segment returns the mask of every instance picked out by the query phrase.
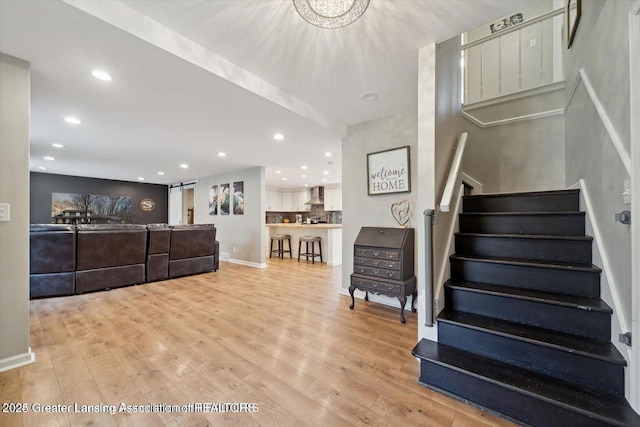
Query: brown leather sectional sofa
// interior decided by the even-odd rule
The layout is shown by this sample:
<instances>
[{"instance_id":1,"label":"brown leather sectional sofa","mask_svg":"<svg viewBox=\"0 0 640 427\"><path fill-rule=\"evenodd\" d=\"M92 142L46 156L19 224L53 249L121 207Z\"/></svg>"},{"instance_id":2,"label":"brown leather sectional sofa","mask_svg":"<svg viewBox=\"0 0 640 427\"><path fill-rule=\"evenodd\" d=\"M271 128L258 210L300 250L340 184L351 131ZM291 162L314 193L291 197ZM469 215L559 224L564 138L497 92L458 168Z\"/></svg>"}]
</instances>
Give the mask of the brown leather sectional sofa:
<instances>
[{"instance_id":1,"label":"brown leather sectional sofa","mask_svg":"<svg viewBox=\"0 0 640 427\"><path fill-rule=\"evenodd\" d=\"M43 224L45 225L31 225L30 236L30 280L31 298L35 298L77 294L108 289L217 270L219 263L218 245L216 241L216 229L214 225L195 225L170 227L165 224L139 225L113 224L67 226Z\"/></svg>"}]
</instances>

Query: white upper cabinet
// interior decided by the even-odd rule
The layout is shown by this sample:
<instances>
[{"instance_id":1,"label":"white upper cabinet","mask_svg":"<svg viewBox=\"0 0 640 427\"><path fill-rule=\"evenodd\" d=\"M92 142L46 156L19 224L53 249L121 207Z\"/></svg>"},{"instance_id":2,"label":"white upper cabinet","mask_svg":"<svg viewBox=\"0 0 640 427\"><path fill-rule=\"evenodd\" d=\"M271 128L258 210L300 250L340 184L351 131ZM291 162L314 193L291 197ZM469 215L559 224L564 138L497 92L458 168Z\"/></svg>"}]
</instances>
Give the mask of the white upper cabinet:
<instances>
[{"instance_id":1,"label":"white upper cabinet","mask_svg":"<svg viewBox=\"0 0 640 427\"><path fill-rule=\"evenodd\" d=\"M333 211L342 210L342 195L341 188L329 188L325 187L324 192L324 207L325 211Z\"/></svg>"},{"instance_id":2,"label":"white upper cabinet","mask_svg":"<svg viewBox=\"0 0 640 427\"><path fill-rule=\"evenodd\" d=\"M266 211L278 211L282 210L282 198L281 194L277 191L271 190L266 190Z\"/></svg>"}]
</instances>

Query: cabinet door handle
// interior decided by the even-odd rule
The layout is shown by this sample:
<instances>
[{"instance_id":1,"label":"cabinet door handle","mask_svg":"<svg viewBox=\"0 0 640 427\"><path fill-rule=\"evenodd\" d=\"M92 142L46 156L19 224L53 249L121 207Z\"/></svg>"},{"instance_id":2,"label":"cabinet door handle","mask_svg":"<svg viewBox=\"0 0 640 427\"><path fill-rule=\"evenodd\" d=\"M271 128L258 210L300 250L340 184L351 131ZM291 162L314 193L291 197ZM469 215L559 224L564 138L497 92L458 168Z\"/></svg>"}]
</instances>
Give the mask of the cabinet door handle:
<instances>
[{"instance_id":1,"label":"cabinet door handle","mask_svg":"<svg viewBox=\"0 0 640 427\"><path fill-rule=\"evenodd\" d=\"M372 263L376 266L380 263L378 262L380 261L376 260Z\"/></svg>"},{"instance_id":2,"label":"cabinet door handle","mask_svg":"<svg viewBox=\"0 0 640 427\"><path fill-rule=\"evenodd\" d=\"M379 254L379 252L378 251L374 251L373 254L374 256L378 256Z\"/></svg>"},{"instance_id":3,"label":"cabinet door handle","mask_svg":"<svg viewBox=\"0 0 640 427\"><path fill-rule=\"evenodd\" d=\"M393 277L394 273L393 272L389 272L387 273L388 277Z\"/></svg>"},{"instance_id":4,"label":"cabinet door handle","mask_svg":"<svg viewBox=\"0 0 640 427\"><path fill-rule=\"evenodd\" d=\"M376 288L378 287L378 283L377 282L373 282L372 285L375 289Z\"/></svg>"},{"instance_id":5,"label":"cabinet door handle","mask_svg":"<svg viewBox=\"0 0 640 427\"><path fill-rule=\"evenodd\" d=\"M363 280L357 280L358 285L363 285Z\"/></svg>"},{"instance_id":6,"label":"cabinet door handle","mask_svg":"<svg viewBox=\"0 0 640 427\"><path fill-rule=\"evenodd\" d=\"M390 291L392 291L394 288L394 286L392 285L388 285L387 289Z\"/></svg>"},{"instance_id":7,"label":"cabinet door handle","mask_svg":"<svg viewBox=\"0 0 640 427\"><path fill-rule=\"evenodd\" d=\"M388 262L388 265L387 263L388 268L393 268L394 264L392 262Z\"/></svg>"},{"instance_id":8,"label":"cabinet door handle","mask_svg":"<svg viewBox=\"0 0 640 427\"><path fill-rule=\"evenodd\" d=\"M387 252L387 257L390 258L395 258L395 253L391 252Z\"/></svg>"},{"instance_id":9,"label":"cabinet door handle","mask_svg":"<svg viewBox=\"0 0 640 427\"><path fill-rule=\"evenodd\" d=\"M359 253L360 251L360 255L366 255L366 250L360 250Z\"/></svg>"},{"instance_id":10,"label":"cabinet door handle","mask_svg":"<svg viewBox=\"0 0 640 427\"><path fill-rule=\"evenodd\" d=\"M378 275L379 274L379 270L378 269L374 269L373 271L375 275Z\"/></svg>"},{"instance_id":11,"label":"cabinet door handle","mask_svg":"<svg viewBox=\"0 0 640 427\"><path fill-rule=\"evenodd\" d=\"M365 272L365 269L364 268L360 268L360 272L363 273Z\"/></svg>"}]
</instances>

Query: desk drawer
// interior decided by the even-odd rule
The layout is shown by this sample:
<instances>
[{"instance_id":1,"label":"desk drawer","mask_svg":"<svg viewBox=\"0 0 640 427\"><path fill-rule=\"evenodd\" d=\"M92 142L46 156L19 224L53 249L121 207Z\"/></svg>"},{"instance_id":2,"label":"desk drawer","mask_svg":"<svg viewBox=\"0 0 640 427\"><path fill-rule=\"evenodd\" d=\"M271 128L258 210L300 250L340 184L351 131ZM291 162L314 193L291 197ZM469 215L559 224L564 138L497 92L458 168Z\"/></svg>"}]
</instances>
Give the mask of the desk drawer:
<instances>
[{"instance_id":1,"label":"desk drawer","mask_svg":"<svg viewBox=\"0 0 640 427\"><path fill-rule=\"evenodd\" d=\"M374 276L378 278L382 278L390 280L402 280L401 272L397 270L390 270L381 268L373 267L357 266L357 264L354 268L354 273L369 276Z\"/></svg>"},{"instance_id":2,"label":"desk drawer","mask_svg":"<svg viewBox=\"0 0 640 427\"><path fill-rule=\"evenodd\" d=\"M351 276L351 282L352 286L364 291L370 291L376 293L381 293L396 296L404 294L404 286L402 285L389 283L375 280L376 279L370 279Z\"/></svg>"},{"instance_id":3,"label":"desk drawer","mask_svg":"<svg viewBox=\"0 0 640 427\"><path fill-rule=\"evenodd\" d=\"M354 260L354 264L356 267L363 266L388 269L395 270L401 270L401 262L397 261L391 261L377 258L355 257Z\"/></svg>"},{"instance_id":4,"label":"desk drawer","mask_svg":"<svg viewBox=\"0 0 640 427\"><path fill-rule=\"evenodd\" d=\"M355 255L357 257L364 257L375 258L383 260L391 260L396 261L401 260L400 251L396 250L380 249L376 248L360 247L356 246L354 249Z\"/></svg>"}]
</instances>

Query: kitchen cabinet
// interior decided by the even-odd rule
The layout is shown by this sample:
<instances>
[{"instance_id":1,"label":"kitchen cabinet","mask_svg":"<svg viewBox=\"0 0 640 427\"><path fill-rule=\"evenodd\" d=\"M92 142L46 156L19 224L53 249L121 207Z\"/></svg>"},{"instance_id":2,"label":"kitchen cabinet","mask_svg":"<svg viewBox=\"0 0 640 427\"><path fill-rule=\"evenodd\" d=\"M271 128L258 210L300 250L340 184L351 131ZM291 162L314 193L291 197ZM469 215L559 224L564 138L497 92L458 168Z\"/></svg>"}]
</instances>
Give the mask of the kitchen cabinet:
<instances>
[{"instance_id":1,"label":"kitchen cabinet","mask_svg":"<svg viewBox=\"0 0 640 427\"><path fill-rule=\"evenodd\" d=\"M309 201L311 195L309 190L301 190L303 191L298 191L294 193L294 211L310 211L311 207L310 205L305 205L305 202Z\"/></svg>"},{"instance_id":2,"label":"kitchen cabinet","mask_svg":"<svg viewBox=\"0 0 640 427\"><path fill-rule=\"evenodd\" d=\"M271 190L266 190L266 211L278 211L282 210L282 197L280 192Z\"/></svg>"},{"instance_id":3,"label":"kitchen cabinet","mask_svg":"<svg viewBox=\"0 0 640 427\"><path fill-rule=\"evenodd\" d=\"M324 193L324 211L337 211L342 210L342 197L341 188L325 188Z\"/></svg>"},{"instance_id":4,"label":"kitchen cabinet","mask_svg":"<svg viewBox=\"0 0 640 427\"><path fill-rule=\"evenodd\" d=\"M293 193L287 192L281 192L282 202L281 207L282 211L292 211L294 210L293 205Z\"/></svg>"}]
</instances>

